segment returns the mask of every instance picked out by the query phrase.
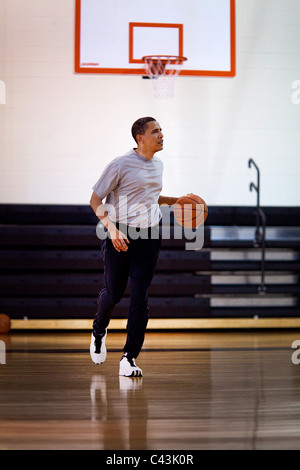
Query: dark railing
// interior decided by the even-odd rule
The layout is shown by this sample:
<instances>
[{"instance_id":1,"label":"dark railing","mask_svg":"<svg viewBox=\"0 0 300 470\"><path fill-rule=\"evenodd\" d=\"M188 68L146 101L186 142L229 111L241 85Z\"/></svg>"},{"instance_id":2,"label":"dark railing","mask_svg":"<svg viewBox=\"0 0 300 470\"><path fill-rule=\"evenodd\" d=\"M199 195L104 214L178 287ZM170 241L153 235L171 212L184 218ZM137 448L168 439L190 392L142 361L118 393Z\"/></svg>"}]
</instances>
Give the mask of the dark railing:
<instances>
[{"instance_id":1,"label":"dark railing","mask_svg":"<svg viewBox=\"0 0 300 470\"><path fill-rule=\"evenodd\" d=\"M261 247L261 254L262 252L261 261L261 283L259 287L259 293L262 294L266 292L265 281L265 249L266 227L266 217L263 211L260 206L260 172L259 168L251 157L248 162L248 166L250 169L253 164L257 172L257 182L255 185L252 181L250 184L250 191L256 190L257 196L257 203L255 211L256 217L256 230L255 235L254 246Z\"/></svg>"}]
</instances>

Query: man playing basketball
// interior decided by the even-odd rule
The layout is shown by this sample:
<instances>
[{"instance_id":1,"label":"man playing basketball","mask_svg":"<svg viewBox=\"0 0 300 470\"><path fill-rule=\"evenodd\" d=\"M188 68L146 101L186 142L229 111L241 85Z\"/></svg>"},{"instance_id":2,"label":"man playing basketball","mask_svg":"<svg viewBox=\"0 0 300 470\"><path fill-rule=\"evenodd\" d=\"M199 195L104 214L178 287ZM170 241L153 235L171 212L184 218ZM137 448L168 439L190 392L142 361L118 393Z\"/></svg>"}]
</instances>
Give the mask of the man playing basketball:
<instances>
[{"instance_id":1,"label":"man playing basketball","mask_svg":"<svg viewBox=\"0 0 300 470\"><path fill-rule=\"evenodd\" d=\"M102 242L102 248L104 263L104 286L98 297L98 307L94 320L90 348L90 354L93 362L97 364L104 363L106 356L105 341L111 314L114 308L123 296L129 279L131 291L127 328L127 337L119 367L119 375L132 376L142 376L142 370L136 365L135 361L142 347L149 316L148 299L148 289L152 280L159 254L161 241L158 230L161 213L159 204L174 205L178 198L161 196L163 165L161 159L154 154L163 149L163 134L159 124L153 117L145 117L137 120L132 127L132 135L137 144L137 148L133 149L123 156L115 158L105 169L93 189L90 205L109 234ZM106 204L112 205L115 211L114 222L102 202L106 197ZM130 237L130 229L138 230L140 236Z\"/></svg>"}]
</instances>

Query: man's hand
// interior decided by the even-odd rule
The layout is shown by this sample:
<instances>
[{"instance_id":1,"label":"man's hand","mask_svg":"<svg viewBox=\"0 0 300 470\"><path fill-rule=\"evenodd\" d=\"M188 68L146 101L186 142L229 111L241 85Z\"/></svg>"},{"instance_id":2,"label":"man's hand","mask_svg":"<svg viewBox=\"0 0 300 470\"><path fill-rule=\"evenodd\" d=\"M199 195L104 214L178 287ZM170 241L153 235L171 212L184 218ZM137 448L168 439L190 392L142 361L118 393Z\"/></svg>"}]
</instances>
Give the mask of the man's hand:
<instances>
[{"instance_id":1,"label":"man's hand","mask_svg":"<svg viewBox=\"0 0 300 470\"><path fill-rule=\"evenodd\" d=\"M114 226L110 226L108 229L114 248L119 252L122 251L126 251L128 250L128 246L126 246L130 243L129 241L124 233L120 231L112 224Z\"/></svg>"},{"instance_id":2,"label":"man's hand","mask_svg":"<svg viewBox=\"0 0 300 470\"><path fill-rule=\"evenodd\" d=\"M186 194L183 196L180 197L187 197L194 196L194 193L189 193L187 194Z\"/></svg>"}]
</instances>

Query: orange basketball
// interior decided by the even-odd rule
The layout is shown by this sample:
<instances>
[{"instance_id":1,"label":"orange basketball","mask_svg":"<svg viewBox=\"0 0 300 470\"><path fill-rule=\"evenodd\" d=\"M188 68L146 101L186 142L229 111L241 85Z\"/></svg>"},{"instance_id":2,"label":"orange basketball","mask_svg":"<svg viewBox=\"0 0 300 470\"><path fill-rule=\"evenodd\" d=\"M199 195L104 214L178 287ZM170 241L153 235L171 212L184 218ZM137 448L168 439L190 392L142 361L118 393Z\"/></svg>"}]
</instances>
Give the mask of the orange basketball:
<instances>
[{"instance_id":1,"label":"orange basketball","mask_svg":"<svg viewBox=\"0 0 300 470\"><path fill-rule=\"evenodd\" d=\"M9 332L10 330L11 325L11 321L9 316L5 314L0 314L0 334L5 334Z\"/></svg>"},{"instance_id":2,"label":"orange basketball","mask_svg":"<svg viewBox=\"0 0 300 470\"><path fill-rule=\"evenodd\" d=\"M176 220L181 226L189 228L194 228L198 227L204 223L207 217L208 213L208 209L206 204L204 200L200 197L191 193L190 195L181 197L177 200L174 206L174 216Z\"/></svg>"}]
</instances>

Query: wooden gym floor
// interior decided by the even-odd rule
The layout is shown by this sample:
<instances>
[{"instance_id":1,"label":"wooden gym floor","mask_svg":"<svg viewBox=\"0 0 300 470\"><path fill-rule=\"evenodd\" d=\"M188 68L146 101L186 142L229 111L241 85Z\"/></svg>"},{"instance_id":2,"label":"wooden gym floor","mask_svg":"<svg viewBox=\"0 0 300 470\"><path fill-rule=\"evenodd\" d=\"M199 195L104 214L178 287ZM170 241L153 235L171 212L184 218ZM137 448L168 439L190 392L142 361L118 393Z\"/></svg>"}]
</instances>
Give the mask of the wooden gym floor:
<instances>
[{"instance_id":1,"label":"wooden gym floor","mask_svg":"<svg viewBox=\"0 0 300 470\"><path fill-rule=\"evenodd\" d=\"M291 348L293 341L300 340L300 330L254 331L234 331L158 332L148 331L143 349L137 361L144 374L142 378L118 378L118 364L126 334L110 331L107 338L108 355L106 362L101 366L92 365L88 352L90 336L88 332L13 332L0 336L6 347L5 362L2 342L2 363L0 367L0 450L60 450L142 450L289 449L300 449L300 364L292 360L292 354L298 352Z\"/></svg>"}]
</instances>

